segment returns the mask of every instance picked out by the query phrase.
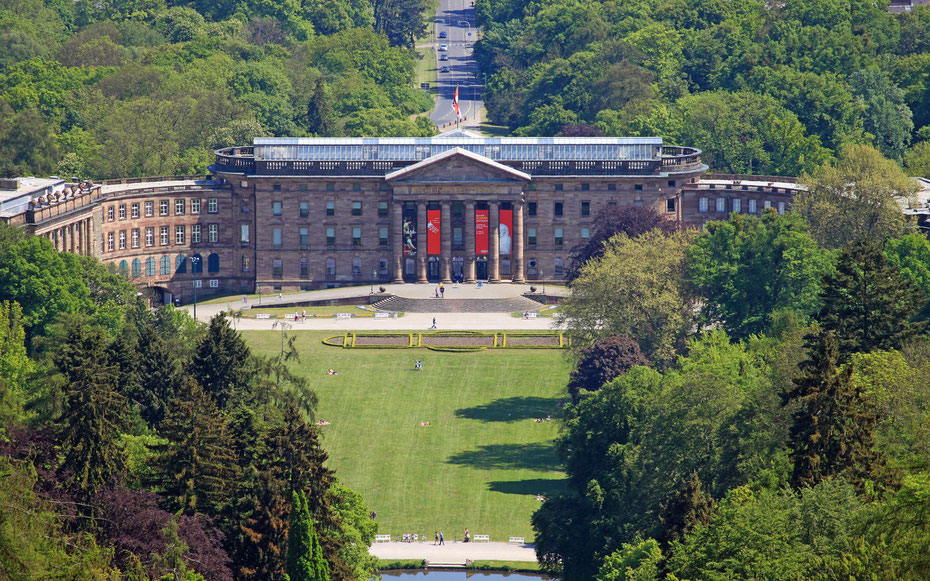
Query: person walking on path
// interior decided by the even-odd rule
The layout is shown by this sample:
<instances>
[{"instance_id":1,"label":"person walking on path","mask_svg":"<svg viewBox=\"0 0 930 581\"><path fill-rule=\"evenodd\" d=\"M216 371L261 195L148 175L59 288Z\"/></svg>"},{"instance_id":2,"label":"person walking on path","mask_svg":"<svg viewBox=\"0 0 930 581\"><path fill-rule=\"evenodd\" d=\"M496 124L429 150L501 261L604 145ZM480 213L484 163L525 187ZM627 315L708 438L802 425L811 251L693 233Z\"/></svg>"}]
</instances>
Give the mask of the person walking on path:
<instances>
[{"instance_id":1,"label":"person walking on path","mask_svg":"<svg viewBox=\"0 0 930 581\"><path fill-rule=\"evenodd\" d=\"M440 282L439 287L439 293L441 298L444 298L444 293L445 289L443 284L444 283Z\"/></svg>"},{"instance_id":2,"label":"person walking on path","mask_svg":"<svg viewBox=\"0 0 930 581\"><path fill-rule=\"evenodd\" d=\"M433 317L432 322L432 327L431 325L430 329L437 329L437 321L435 317Z\"/></svg>"},{"instance_id":3,"label":"person walking on path","mask_svg":"<svg viewBox=\"0 0 930 581\"><path fill-rule=\"evenodd\" d=\"M439 535L439 545L444 545L444 537L442 532L440 532Z\"/></svg>"},{"instance_id":4,"label":"person walking on path","mask_svg":"<svg viewBox=\"0 0 930 581\"><path fill-rule=\"evenodd\" d=\"M435 540L434 545L438 545L439 543L439 531L435 532Z\"/></svg>"}]
</instances>

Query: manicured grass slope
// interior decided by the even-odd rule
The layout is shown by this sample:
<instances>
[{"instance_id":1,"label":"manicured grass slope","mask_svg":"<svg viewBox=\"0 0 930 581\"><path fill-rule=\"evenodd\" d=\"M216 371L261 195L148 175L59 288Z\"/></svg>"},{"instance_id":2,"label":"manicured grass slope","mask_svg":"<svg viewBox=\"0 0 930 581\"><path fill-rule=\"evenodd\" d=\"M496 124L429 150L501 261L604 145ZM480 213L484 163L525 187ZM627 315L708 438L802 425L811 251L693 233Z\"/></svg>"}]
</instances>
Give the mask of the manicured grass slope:
<instances>
[{"instance_id":1,"label":"manicured grass slope","mask_svg":"<svg viewBox=\"0 0 930 581\"><path fill-rule=\"evenodd\" d=\"M296 331L297 345L301 355L300 371L309 377L319 396L318 418L332 423L321 428L331 464L340 479L363 494L370 507L377 512L381 534L426 533L431 540L435 530L442 530L447 539L461 538L466 526L474 534L489 534L494 541L507 541L510 536L532 537L530 515L541 504L534 496L562 491L564 485L552 442L557 433L556 421L536 423L532 419L556 414L569 370L560 350L505 350L470 353L440 353L422 349L403 350L342 349L321 345L321 339L334 333ZM255 331L242 333L257 354L271 354L281 347L279 331ZM421 373L412 369L416 357L424 361ZM338 370L339 376L325 375L329 367ZM430 422L430 427L419 427L419 422Z\"/></svg>"}]
</instances>

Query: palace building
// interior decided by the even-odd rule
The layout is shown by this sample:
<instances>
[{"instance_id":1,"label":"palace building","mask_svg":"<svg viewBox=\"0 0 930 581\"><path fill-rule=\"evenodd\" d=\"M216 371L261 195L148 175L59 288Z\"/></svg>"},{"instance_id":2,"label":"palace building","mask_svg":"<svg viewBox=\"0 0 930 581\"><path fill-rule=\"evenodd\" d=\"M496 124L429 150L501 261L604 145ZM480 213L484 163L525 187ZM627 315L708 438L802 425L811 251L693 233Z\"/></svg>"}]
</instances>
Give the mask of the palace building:
<instances>
[{"instance_id":1,"label":"palace building","mask_svg":"<svg viewBox=\"0 0 930 581\"><path fill-rule=\"evenodd\" d=\"M49 238L59 250L95 255L152 293L152 299L191 301L194 287L202 293L274 292L387 282L555 282L564 278L571 252L591 234L595 215L609 205L649 205L671 220L695 225L736 212L757 213L770 206L784 212L798 186L790 177L705 175L699 149L665 145L660 138L553 138L483 137L462 129L427 138L258 138L253 145L218 150L209 177L178 176L109 180L96 184L68 184L63 180L45 180L37 190L26 195L19 183L15 194L0 187L0 217Z\"/></svg>"}]
</instances>

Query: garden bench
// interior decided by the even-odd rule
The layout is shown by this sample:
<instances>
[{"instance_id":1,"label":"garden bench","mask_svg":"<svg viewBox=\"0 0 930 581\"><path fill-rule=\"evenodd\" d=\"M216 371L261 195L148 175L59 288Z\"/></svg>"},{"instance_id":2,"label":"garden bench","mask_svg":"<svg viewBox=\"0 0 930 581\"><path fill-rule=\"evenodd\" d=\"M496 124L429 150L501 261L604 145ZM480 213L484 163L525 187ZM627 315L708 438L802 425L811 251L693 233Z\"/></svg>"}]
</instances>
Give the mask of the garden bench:
<instances>
[{"instance_id":1,"label":"garden bench","mask_svg":"<svg viewBox=\"0 0 930 581\"><path fill-rule=\"evenodd\" d=\"M389 318L392 314L388 312L376 312L374 316L376 318Z\"/></svg>"},{"instance_id":2,"label":"garden bench","mask_svg":"<svg viewBox=\"0 0 930 581\"><path fill-rule=\"evenodd\" d=\"M522 544L520 545L525 544L525 538L523 537L510 537L509 542L509 543Z\"/></svg>"},{"instance_id":3,"label":"garden bench","mask_svg":"<svg viewBox=\"0 0 930 581\"><path fill-rule=\"evenodd\" d=\"M474 535L473 539L475 543L476 542L482 541L486 542L490 542L490 540L489 535Z\"/></svg>"},{"instance_id":4,"label":"garden bench","mask_svg":"<svg viewBox=\"0 0 930 581\"><path fill-rule=\"evenodd\" d=\"M256 315L256 319L270 319L271 315L266 313L267 314L258 314Z\"/></svg>"},{"instance_id":5,"label":"garden bench","mask_svg":"<svg viewBox=\"0 0 930 581\"><path fill-rule=\"evenodd\" d=\"M337 313L336 316L338 318L352 318L352 314L350 313Z\"/></svg>"},{"instance_id":6,"label":"garden bench","mask_svg":"<svg viewBox=\"0 0 930 581\"><path fill-rule=\"evenodd\" d=\"M391 542L391 535L376 535L375 538L375 542Z\"/></svg>"}]
</instances>

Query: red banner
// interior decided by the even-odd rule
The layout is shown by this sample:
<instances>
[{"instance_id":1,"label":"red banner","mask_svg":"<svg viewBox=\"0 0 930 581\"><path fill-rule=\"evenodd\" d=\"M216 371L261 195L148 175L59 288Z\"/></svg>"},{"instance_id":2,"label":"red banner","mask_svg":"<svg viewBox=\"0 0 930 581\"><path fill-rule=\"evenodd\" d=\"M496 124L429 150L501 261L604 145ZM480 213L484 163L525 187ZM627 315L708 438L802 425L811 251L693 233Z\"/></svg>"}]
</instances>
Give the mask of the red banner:
<instances>
[{"instance_id":1,"label":"red banner","mask_svg":"<svg viewBox=\"0 0 930 581\"><path fill-rule=\"evenodd\" d=\"M488 255L489 251L488 236L489 222L489 210L475 209L475 233L476 255Z\"/></svg>"},{"instance_id":2,"label":"red banner","mask_svg":"<svg viewBox=\"0 0 930 581\"><path fill-rule=\"evenodd\" d=\"M441 211L437 209L427 209L427 255L439 255L441 246Z\"/></svg>"},{"instance_id":3,"label":"red banner","mask_svg":"<svg viewBox=\"0 0 930 581\"><path fill-rule=\"evenodd\" d=\"M500 241L499 250L501 255L511 255L513 228L512 222L513 212L511 209L501 209L499 212L499 243Z\"/></svg>"}]
</instances>

